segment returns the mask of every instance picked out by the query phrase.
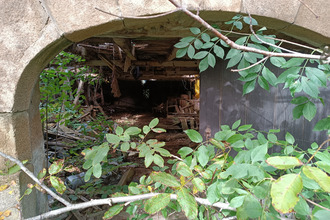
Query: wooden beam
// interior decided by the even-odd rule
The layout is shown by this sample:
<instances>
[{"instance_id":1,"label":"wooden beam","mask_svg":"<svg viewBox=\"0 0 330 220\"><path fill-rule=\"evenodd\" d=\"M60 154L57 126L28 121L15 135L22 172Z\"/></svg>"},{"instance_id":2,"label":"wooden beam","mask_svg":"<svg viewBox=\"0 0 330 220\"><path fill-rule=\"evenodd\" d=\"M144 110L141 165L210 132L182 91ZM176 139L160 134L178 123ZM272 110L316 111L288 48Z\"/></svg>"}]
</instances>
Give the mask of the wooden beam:
<instances>
[{"instance_id":1,"label":"wooden beam","mask_svg":"<svg viewBox=\"0 0 330 220\"><path fill-rule=\"evenodd\" d=\"M91 60L86 62L85 61L84 65L91 66L108 66L108 64L102 60ZM123 69L124 65L120 60L108 60L110 62L116 66L117 66L122 69ZM103 57L103 58L107 60L105 57Z\"/></svg>"},{"instance_id":2,"label":"wooden beam","mask_svg":"<svg viewBox=\"0 0 330 220\"><path fill-rule=\"evenodd\" d=\"M176 58L176 55L178 48L173 47L173 48L170 54L168 55L167 60L167 61L171 61Z\"/></svg>"},{"instance_id":3,"label":"wooden beam","mask_svg":"<svg viewBox=\"0 0 330 220\"><path fill-rule=\"evenodd\" d=\"M132 61L132 64L136 66L142 66L159 67L196 67L197 69L198 65L198 61L167 61L163 62L151 61Z\"/></svg>"},{"instance_id":4,"label":"wooden beam","mask_svg":"<svg viewBox=\"0 0 330 220\"><path fill-rule=\"evenodd\" d=\"M117 38L113 38L113 40L126 54L131 60L137 60L135 56L133 55L132 50L131 41L129 39Z\"/></svg>"}]
</instances>

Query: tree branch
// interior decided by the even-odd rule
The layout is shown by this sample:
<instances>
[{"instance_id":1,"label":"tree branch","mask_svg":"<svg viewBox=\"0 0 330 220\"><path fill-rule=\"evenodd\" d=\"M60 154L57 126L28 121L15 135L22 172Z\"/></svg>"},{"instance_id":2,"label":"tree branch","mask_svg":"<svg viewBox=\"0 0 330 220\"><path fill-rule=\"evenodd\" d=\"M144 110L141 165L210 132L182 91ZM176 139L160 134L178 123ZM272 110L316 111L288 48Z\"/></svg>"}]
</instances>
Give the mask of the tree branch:
<instances>
[{"instance_id":1,"label":"tree branch","mask_svg":"<svg viewBox=\"0 0 330 220\"><path fill-rule=\"evenodd\" d=\"M30 218L26 219L27 220L36 220L48 218L52 217L71 211L79 209L87 208L92 206L105 205L110 205L118 203L125 203L140 200L148 199L160 194L161 193L148 193L150 194L134 195L135 196L118 197L103 199L92 200L87 202L75 204L73 204L69 206L55 210ZM219 202L212 204L206 199L200 198L196 198L195 196L196 201L201 204L211 206L222 209L237 211L235 210L237 209L230 207L228 203L223 203ZM170 197L173 201L177 199L177 195L171 194Z\"/></svg>"},{"instance_id":2,"label":"tree branch","mask_svg":"<svg viewBox=\"0 0 330 220\"><path fill-rule=\"evenodd\" d=\"M257 62L247 67L240 69L233 69L230 71L234 72L238 72L246 70L251 68L261 63L269 58L267 55L266 57L265 57Z\"/></svg>"},{"instance_id":3,"label":"tree branch","mask_svg":"<svg viewBox=\"0 0 330 220\"><path fill-rule=\"evenodd\" d=\"M179 5L177 1L175 0L169 0L172 4L181 10L186 14L191 17L197 21L202 25L208 29L227 44L232 48L243 51L247 52L251 52L260 54L271 57L275 57L294 58L314 59L318 59L321 60L321 55L317 55L298 53L282 53L266 51L258 49L237 44L224 35L219 32L200 17L199 16L194 14L185 8ZM330 62L330 58L329 56L324 59L324 62Z\"/></svg>"},{"instance_id":4,"label":"tree branch","mask_svg":"<svg viewBox=\"0 0 330 220\"><path fill-rule=\"evenodd\" d=\"M25 173L35 182L42 188L50 195L55 199L67 206L69 206L72 204L67 201L59 196L50 189L47 186L40 182L38 178L36 178L34 174L29 170L18 160L0 151L0 156L4 157L5 158L10 160L18 165L24 173Z\"/></svg>"}]
</instances>

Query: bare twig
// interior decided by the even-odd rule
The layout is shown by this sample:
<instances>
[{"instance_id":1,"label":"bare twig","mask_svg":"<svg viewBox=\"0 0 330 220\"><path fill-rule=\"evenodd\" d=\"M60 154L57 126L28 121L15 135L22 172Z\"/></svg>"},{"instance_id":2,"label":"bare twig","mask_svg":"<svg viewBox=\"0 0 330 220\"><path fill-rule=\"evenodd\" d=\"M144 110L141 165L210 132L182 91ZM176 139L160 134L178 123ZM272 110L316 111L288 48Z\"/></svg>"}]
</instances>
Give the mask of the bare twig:
<instances>
[{"instance_id":1,"label":"bare twig","mask_svg":"<svg viewBox=\"0 0 330 220\"><path fill-rule=\"evenodd\" d=\"M67 206L69 206L72 204L67 201L59 196L50 189L47 186L40 182L38 178L29 170L18 160L2 152L0 152L0 156L4 157L5 158L10 160L18 165L24 173L25 173L35 182L42 188L50 195L55 199Z\"/></svg>"},{"instance_id":2,"label":"bare twig","mask_svg":"<svg viewBox=\"0 0 330 220\"><path fill-rule=\"evenodd\" d=\"M299 195L308 202L325 210L330 211L330 209L320 205L306 198L301 194Z\"/></svg>"},{"instance_id":3,"label":"bare twig","mask_svg":"<svg viewBox=\"0 0 330 220\"><path fill-rule=\"evenodd\" d=\"M297 0L299 1L308 9L314 14L316 18L319 18L319 15L318 15L312 10L310 6L303 2L302 0Z\"/></svg>"},{"instance_id":4,"label":"bare twig","mask_svg":"<svg viewBox=\"0 0 330 220\"><path fill-rule=\"evenodd\" d=\"M110 12L105 11L96 7L95 8L95 9L104 13L107 14L120 18L133 19L148 19L160 17L176 12L182 10L179 8L177 8L171 11L166 12L155 15L145 16L122 16L114 14Z\"/></svg>"},{"instance_id":5,"label":"bare twig","mask_svg":"<svg viewBox=\"0 0 330 220\"><path fill-rule=\"evenodd\" d=\"M238 72L246 70L251 68L261 63L269 58L267 55L266 57L265 57L257 62L247 67L240 69L233 69L230 71L234 72Z\"/></svg>"},{"instance_id":6,"label":"bare twig","mask_svg":"<svg viewBox=\"0 0 330 220\"><path fill-rule=\"evenodd\" d=\"M180 158L175 155L171 154L171 158L172 157L181 161L182 161L184 160Z\"/></svg>"},{"instance_id":7,"label":"bare twig","mask_svg":"<svg viewBox=\"0 0 330 220\"><path fill-rule=\"evenodd\" d=\"M66 212L72 211L74 210L87 208L92 206L105 205L110 205L118 203L125 203L140 200L148 199L157 195L159 195L159 193L148 193L150 194L146 194L131 196L119 197L103 199L92 200L88 202L73 204L67 207L62 208L45 213L41 215L26 219L27 220L36 220L48 218L56 216ZM237 209L230 207L228 203L221 203L219 202L212 204L206 199L200 198L195 198L198 203L205 205L212 206L218 208L235 211ZM170 197L173 201L177 199L177 195L171 194Z\"/></svg>"},{"instance_id":8,"label":"bare twig","mask_svg":"<svg viewBox=\"0 0 330 220\"><path fill-rule=\"evenodd\" d=\"M257 41L258 39L261 43L274 47L287 52L297 54L295 53L299 54L300 53L284 48L279 46L271 43L269 43L259 38L259 36L257 36L253 28L252 22L252 18L250 14L248 14L250 19L250 23L249 25L251 33L257 38Z\"/></svg>"},{"instance_id":9,"label":"bare twig","mask_svg":"<svg viewBox=\"0 0 330 220\"><path fill-rule=\"evenodd\" d=\"M325 140L314 153L309 159L306 164L307 164L313 159L316 154L326 143L330 142L330 138L326 140Z\"/></svg>"},{"instance_id":10,"label":"bare twig","mask_svg":"<svg viewBox=\"0 0 330 220\"><path fill-rule=\"evenodd\" d=\"M219 32L213 27L200 17L194 14L185 8L179 5L177 1L175 0L169 0L170 2L189 16L196 20L197 21L202 25L208 29L232 48L243 51L247 52L251 52L266 55L264 56L275 57L294 58L315 59L321 59L321 55L317 55L300 53L283 53L266 51L242 45L239 45L234 42L224 35ZM330 62L330 57L326 57L325 63L326 62Z\"/></svg>"}]
</instances>

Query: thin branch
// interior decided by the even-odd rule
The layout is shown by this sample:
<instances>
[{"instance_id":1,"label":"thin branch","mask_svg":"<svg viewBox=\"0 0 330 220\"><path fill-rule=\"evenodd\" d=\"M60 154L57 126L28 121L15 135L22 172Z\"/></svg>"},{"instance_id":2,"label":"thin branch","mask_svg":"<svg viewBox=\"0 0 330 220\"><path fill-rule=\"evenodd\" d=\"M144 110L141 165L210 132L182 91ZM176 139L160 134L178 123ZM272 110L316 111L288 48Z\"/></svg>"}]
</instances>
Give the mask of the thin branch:
<instances>
[{"instance_id":1,"label":"thin branch","mask_svg":"<svg viewBox=\"0 0 330 220\"><path fill-rule=\"evenodd\" d=\"M38 178L36 178L34 174L29 170L18 160L0 151L0 156L4 157L5 158L10 160L18 165L24 173L25 173L35 182L42 188L50 195L55 199L67 206L69 206L72 204L67 201L59 196L50 189L47 186L40 182Z\"/></svg>"},{"instance_id":2,"label":"thin branch","mask_svg":"<svg viewBox=\"0 0 330 220\"><path fill-rule=\"evenodd\" d=\"M248 46L239 45L234 42L224 35L219 32L205 21L201 17L197 16L185 8L179 5L177 1L175 0L169 0L170 2L189 16L196 20L197 21L202 25L208 29L227 44L232 48L243 51L247 52L251 52L266 55L264 56L275 57L294 58L315 59L321 59L321 55L317 55L298 53L282 53L266 51L260 49L248 47ZM326 57L325 62L330 62L330 57Z\"/></svg>"},{"instance_id":3,"label":"thin branch","mask_svg":"<svg viewBox=\"0 0 330 220\"><path fill-rule=\"evenodd\" d=\"M308 202L325 210L330 211L330 209L320 205L306 198L301 194L299 195Z\"/></svg>"},{"instance_id":4,"label":"thin branch","mask_svg":"<svg viewBox=\"0 0 330 220\"><path fill-rule=\"evenodd\" d=\"M104 13L107 14L120 18L133 19L148 19L160 17L171 14L172 13L182 10L179 8L177 8L171 11L166 12L155 15L145 16L122 16L114 14L110 12L107 12L103 10L96 7L95 8L95 9Z\"/></svg>"},{"instance_id":5,"label":"thin branch","mask_svg":"<svg viewBox=\"0 0 330 220\"><path fill-rule=\"evenodd\" d=\"M230 71L234 72L238 72L246 70L251 68L261 63L269 58L269 56L267 56L257 62L247 67L240 69L233 69Z\"/></svg>"},{"instance_id":6,"label":"thin branch","mask_svg":"<svg viewBox=\"0 0 330 220\"><path fill-rule=\"evenodd\" d=\"M319 15L318 15L312 10L310 6L303 2L302 0L297 0L299 1L308 9L314 14L316 18L319 18Z\"/></svg>"},{"instance_id":7,"label":"thin branch","mask_svg":"<svg viewBox=\"0 0 330 220\"><path fill-rule=\"evenodd\" d=\"M87 208L92 206L105 205L110 205L118 203L124 203L131 202L139 200L149 199L150 198L160 194L161 193L151 193L147 194L137 195L134 196L118 197L103 199L92 200L87 202L75 204L70 205L70 206L51 211L25 220L36 220L48 218L52 217L74 210ZM235 210L237 209L230 207L228 203L221 203L219 202L212 204L206 199L200 198L195 198L198 203L223 209L236 211ZM173 200L177 200L177 195L171 194L170 197Z\"/></svg>"},{"instance_id":8,"label":"thin branch","mask_svg":"<svg viewBox=\"0 0 330 220\"><path fill-rule=\"evenodd\" d=\"M180 158L175 155L171 154L171 158L172 157L181 161L182 161L184 160Z\"/></svg>"},{"instance_id":9,"label":"thin branch","mask_svg":"<svg viewBox=\"0 0 330 220\"><path fill-rule=\"evenodd\" d=\"M277 45L270 43L267 42L259 38L259 36L257 36L253 28L252 22L252 18L250 14L248 14L250 19L250 23L249 25L251 33L255 36L257 40L258 40L262 43L268 45L279 49L290 53L298 54L300 53L284 48L283 48Z\"/></svg>"},{"instance_id":10,"label":"thin branch","mask_svg":"<svg viewBox=\"0 0 330 220\"><path fill-rule=\"evenodd\" d=\"M313 159L316 154L326 143L330 142L330 138L326 140L325 140L314 153L309 159L306 164L307 164Z\"/></svg>"}]
</instances>

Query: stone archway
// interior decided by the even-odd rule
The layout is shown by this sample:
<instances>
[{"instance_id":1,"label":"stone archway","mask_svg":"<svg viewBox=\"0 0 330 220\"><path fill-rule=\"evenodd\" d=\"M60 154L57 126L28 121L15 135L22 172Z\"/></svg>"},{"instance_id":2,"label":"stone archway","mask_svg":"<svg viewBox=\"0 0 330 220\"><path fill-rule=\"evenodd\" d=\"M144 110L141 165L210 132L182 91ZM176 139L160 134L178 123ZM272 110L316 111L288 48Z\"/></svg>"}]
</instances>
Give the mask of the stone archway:
<instances>
[{"instance_id":1,"label":"stone archway","mask_svg":"<svg viewBox=\"0 0 330 220\"><path fill-rule=\"evenodd\" d=\"M128 16L151 15L173 10L174 6L166 0L139 0L134 2L127 0L112 1L98 0L89 1L77 0L72 1L42 0L37 1L23 0L18 4L13 1L1 1L0 6L0 24L2 31L0 38L1 49L0 54L0 143L0 150L21 160L28 159L32 162L28 167L36 173L42 168L43 142L38 106L39 100L38 76L46 64L58 53L71 44L93 36L106 35L117 37L145 36L158 37L178 37L187 34L189 27L199 25L184 14L179 12L150 20L121 19L95 10L95 7L120 15ZM307 42L315 46L330 44L330 31L327 26L330 16L327 10L330 6L330 2L326 0L316 0L308 1L308 5L299 0L260 1L256 0L226 0L214 2L207 0L198 0L194 1L182 0L182 4L191 9L198 8L202 17L211 23L221 23L229 19L236 13L250 13L256 16L260 24L285 34ZM34 194L27 199L22 200L23 213L24 217L29 217L45 211L46 206L42 204L45 200L41 195ZM24 175L11 177L21 185L14 187L15 195L12 199L8 199L6 190L0 193L0 207L10 207L17 203L17 199L24 191L24 186L30 180ZM18 219L19 212L13 210L12 219ZM10 179L0 178L0 185ZM0 157L0 168L3 168L4 160Z\"/></svg>"}]
</instances>

